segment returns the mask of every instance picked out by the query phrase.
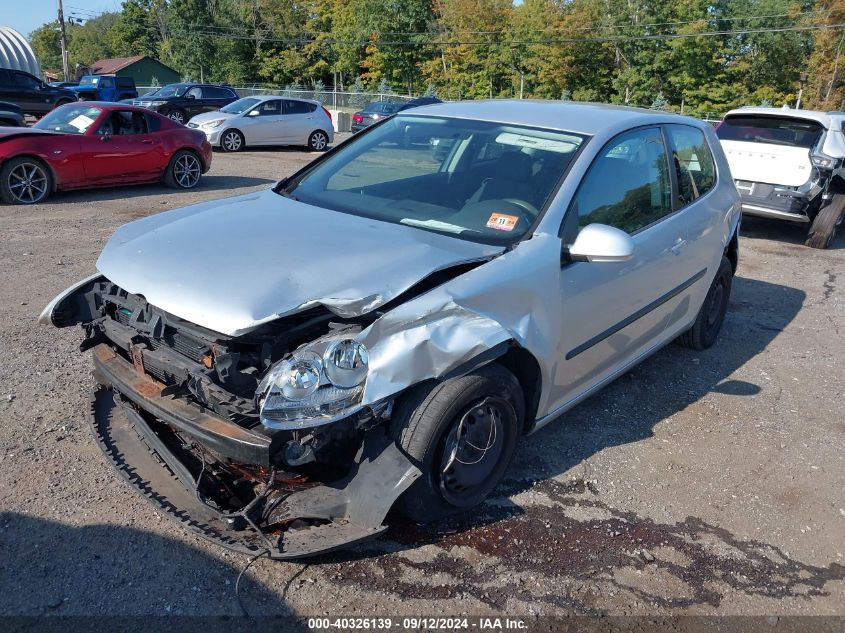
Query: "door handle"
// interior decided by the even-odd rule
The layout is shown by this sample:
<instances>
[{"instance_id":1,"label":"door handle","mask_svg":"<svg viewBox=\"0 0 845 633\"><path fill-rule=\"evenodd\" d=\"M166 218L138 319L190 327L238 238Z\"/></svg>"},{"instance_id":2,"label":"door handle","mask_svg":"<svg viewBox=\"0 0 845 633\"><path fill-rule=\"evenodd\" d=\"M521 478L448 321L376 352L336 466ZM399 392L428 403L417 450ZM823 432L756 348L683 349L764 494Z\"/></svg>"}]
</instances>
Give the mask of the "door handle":
<instances>
[{"instance_id":1,"label":"door handle","mask_svg":"<svg viewBox=\"0 0 845 633\"><path fill-rule=\"evenodd\" d=\"M684 238L678 238L674 245L669 249L675 255L680 255L683 248L687 242Z\"/></svg>"},{"instance_id":2,"label":"door handle","mask_svg":"<svg viewBox=\"0 0 845 633\"><path fill-rule=\"evenodd\" d=\"M148 139L144 139L146 140L142 140L141 143L146 144L153 144L153 141Z\"/></svg>"}]
</instances>

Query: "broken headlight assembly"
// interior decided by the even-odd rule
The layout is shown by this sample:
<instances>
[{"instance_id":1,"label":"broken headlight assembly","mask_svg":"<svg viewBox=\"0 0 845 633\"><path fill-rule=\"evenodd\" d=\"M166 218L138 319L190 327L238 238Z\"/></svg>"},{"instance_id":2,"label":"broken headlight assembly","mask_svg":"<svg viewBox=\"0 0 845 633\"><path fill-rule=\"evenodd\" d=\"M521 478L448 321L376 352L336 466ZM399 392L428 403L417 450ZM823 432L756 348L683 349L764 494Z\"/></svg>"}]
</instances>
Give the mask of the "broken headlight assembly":
<instances>
[{"instance_id":1,"label":"broken headlight assembly","mask_svg":"<svg viewBox=\"0 0 845 633\"><path fill-rule=\"evenodd\" d=\"M368 370L368 353L366 347L357 340L346 338L315 341L300 348L272 366L261 381L256 392L256 399L260 414L261 423L268 428L286 430L303 429L330 423L357 412L361 407L360 403Z\"/></svg>"},{"instance_id":2,"label":"broken headlight assembly","mask_svg":"<svg viewBox=\"0 0 845 633\"><path fill-rule=\"evenodd\" d=\"M813 166L825 169L834 169L837 165L837 159L820 153L815 154L811 155L811 161Z\"/></svg>"}]
</instances>

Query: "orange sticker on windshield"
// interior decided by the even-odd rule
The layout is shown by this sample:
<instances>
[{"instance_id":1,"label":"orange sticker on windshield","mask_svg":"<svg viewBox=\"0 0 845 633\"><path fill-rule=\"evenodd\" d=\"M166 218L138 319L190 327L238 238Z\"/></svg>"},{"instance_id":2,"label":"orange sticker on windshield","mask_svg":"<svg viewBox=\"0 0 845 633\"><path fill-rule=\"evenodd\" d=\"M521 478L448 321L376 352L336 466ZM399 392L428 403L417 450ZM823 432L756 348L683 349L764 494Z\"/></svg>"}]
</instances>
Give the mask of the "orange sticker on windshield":
<instances>
[{"instance_id":1,"label":"orange sticker on windshield","mask_svg":"<svg viewBox=\"0 0 845 633\"><path fill-rule=\"evenodd\" d=\"M512 231L515 227L519 219L518 216L514 216L500 213L493 213L488 220L486 226L489 228L502 231Z\"/></svg>"}]
</instances>

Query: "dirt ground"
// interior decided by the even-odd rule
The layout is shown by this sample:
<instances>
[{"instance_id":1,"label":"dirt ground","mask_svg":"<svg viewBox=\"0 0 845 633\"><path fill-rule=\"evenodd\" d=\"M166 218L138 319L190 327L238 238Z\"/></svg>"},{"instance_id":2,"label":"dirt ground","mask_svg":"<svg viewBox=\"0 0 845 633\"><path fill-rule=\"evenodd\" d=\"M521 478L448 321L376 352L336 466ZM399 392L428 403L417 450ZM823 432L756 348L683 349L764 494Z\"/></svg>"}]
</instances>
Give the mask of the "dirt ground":
<instances>
[{"instance_id":1,"label":"dirt ground","mask_svg":"<svg viewBox=\"0 0 845 633\"><path fill-rule=\"evenodd\" d=\"M317 615L426 614L845 614L845 292L845 240L840 236L829 251L812 251L802 246L802 228L748 219L743 230L740 267L723 333L715 347L702 354L670 346L553 424L523 441L506 480L493 497L467 520L424 528L395 519L387 537L305 565L259 560L248 570L240 590L249 613ZM60 194L33 208L0 206L0 549L0 614L239 614L234 581L248 559L198 539L170 522L128 488L102 457L86 425L90 380L88 356L78 353L79 329L58 330L35 323L40 310L57 292L93 271L98 252L116 227L135 218L200 201L262 189L314 157L297 149L215 155L213 167L197 191L179 192L152 186Z\"/></svg>"}]
</instances>

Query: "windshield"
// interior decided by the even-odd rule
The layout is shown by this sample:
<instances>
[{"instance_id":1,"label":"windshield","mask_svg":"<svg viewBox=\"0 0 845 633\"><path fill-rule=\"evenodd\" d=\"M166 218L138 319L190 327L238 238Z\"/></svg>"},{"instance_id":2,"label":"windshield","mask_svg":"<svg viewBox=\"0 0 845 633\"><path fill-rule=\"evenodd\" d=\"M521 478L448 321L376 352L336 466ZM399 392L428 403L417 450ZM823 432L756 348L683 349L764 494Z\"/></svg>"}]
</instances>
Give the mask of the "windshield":
<instances>
[{"instance_id":1,"label":"windshield","mask_svg":"<svg viewBox=\"0 0 845 633\"><path fill-rule=\"evenodd\" d=\"M190 86L187 84L171 84L160 88L156 91L147 95L148 96L153 96L162 98L171 97L179 97L183 95Z\"/></svg>"},{"instance_id":2,"label":"windshield","mask_svg":"<svg viewBox=\"0 0 845 633\"><path fill-rule=\"evenodd\" d=\"M91 85L92 85L96 84L97 80L97 78L88 76L89 77L82 77L79 83L80 86Z\"/></svg>"},{"instance_id":3,"label":"windshield","mask_svg":"<svg viewBox=\"0 0 845 633\"><path fill-rule=\"evenodd\" d=\"M55 131L72 134L84 134L99 116L102 110L96 106L69 105L53 110L32 126L34 128Z\"/></svg>"},{"instance_id":4,"label":"windshield","mask_svg":"<svg viewBox=\"0 0 845 633\"><path fill-rule=\"evenodd\" d=\"M236 114L241 114L249 110L259 103L260 100L256 98L242 98L220 109L220 112Z\"/></svg>"},{"instance_id":5,"label":"windshield","mask_svg":"<svg viewBox=\"0 0 845 633\"><path fill-rule=\"evenodd\" d=\"M808 149L813 147L819 138L823 130L822 126L814 121L772 116L739 115L726 117L722 123L717 127L716 132L720 140L750 142L783 145Z\"/></svg>"},{"instance_id":6,"label":"windshield","mask_svg":"<svg viewBox=\"0 0 845 633\"><path fill-rule=\"evenodd\" d=\"M525 234L548 201L585 138L575 134L478 121L406 115L399 115L343 145L331 156L279 193L316 206L486 243L508 245Z\"/></svg>"}]
</instances>

